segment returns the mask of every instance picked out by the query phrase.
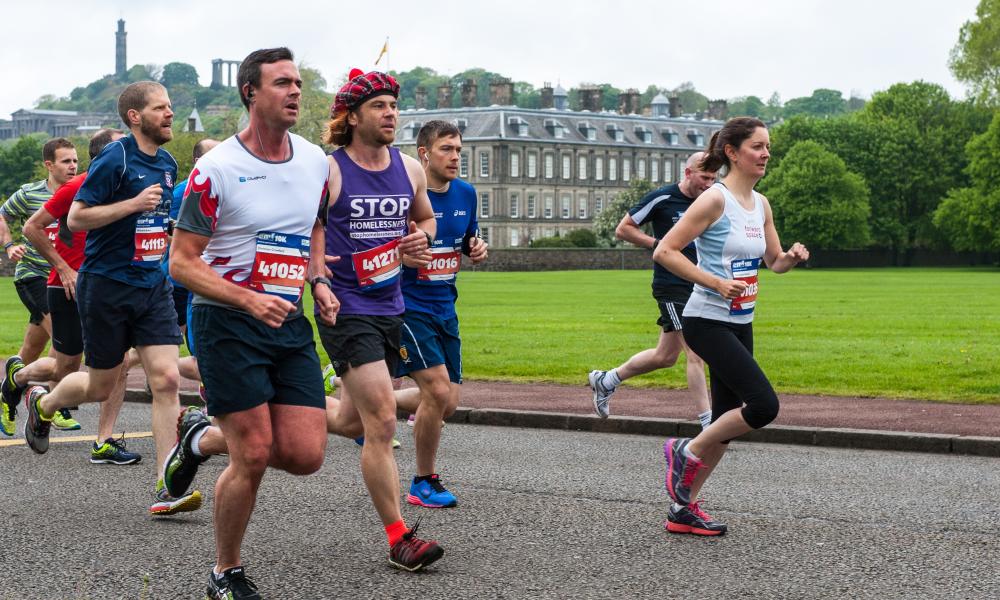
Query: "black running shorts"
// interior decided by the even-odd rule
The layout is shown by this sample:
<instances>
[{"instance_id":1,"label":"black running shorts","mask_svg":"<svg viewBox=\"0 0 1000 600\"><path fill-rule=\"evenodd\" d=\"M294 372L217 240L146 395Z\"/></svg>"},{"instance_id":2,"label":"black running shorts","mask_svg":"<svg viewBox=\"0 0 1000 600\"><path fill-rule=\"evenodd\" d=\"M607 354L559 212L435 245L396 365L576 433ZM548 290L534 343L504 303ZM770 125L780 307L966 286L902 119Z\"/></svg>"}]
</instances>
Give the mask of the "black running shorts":
<instances>
[{"instance_id":1,"label":"black running shorts","mask_svg":"<svg viewBox=\"0 0 1000 600\"><path fill-rule=\"evenodd\" d=\"M685 306L692 292L692 285L654 285L652 294L658 305L661 314L656 323L663 328L663 332L682 331L681 317Z\"/></svg>"},{"instance_id":2,"label":"black running shorts","mask_svg":"<svg viewBox=\"0 0 1000 600\"><path fill-rule=\"evenodd\" d=\"M400 348L401 327L404 319L400 316L378 316L338 315L335 326L329 326L319 322L318 327L321 341L338 375L342 376L351 368L378 361L385 361L391 375L396 372Z\"/></svg>"}]
</instances>

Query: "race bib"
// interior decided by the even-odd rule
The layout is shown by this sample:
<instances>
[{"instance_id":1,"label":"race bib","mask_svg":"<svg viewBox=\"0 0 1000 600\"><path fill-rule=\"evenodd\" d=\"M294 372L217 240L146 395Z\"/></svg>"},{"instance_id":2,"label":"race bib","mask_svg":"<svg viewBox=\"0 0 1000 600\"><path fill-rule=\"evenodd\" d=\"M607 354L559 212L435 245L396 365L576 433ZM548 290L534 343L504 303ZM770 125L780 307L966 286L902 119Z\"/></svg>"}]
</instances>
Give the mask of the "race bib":
<instances>
[{"instance_id":1,"label":"race bib","mask_svg":"<svg viewBox=\"0 0 1000 600\"><path fill-rule=\"evenodd\" d=\"M167 248L167 216L141 216L137 219L134 240L135 250L132 262L138 264L160 261Z\"/></svg>"},{"instance_id":2,"label":"race bib","mask_svg":"<svg viewBox=\"0 0 1000 600\"><path fill-rule=\"evenodd\" d=\"M50 242L54 247L59 231L59 222L57 221L44 228L44 232L45 232Z\"/></svg>"},{"instance_id":3,"label":"race bib","mask_svg":"<svg viewBox=\"0 0 1000 600\"><path fill-rule=\"evenodd\" d=\"M249 288L257 292L275 295L296 304L302 296L309 261L310 237L266 231L262 231L257 234L256 251L250 279Z\"/></svg>"},{"instance_id":4,"label":"race bib","mask_svg":"<svg viewBox=\"0 0 1000 600\"><path fill-rule=\"evenodd\" d=\"M461 266L461 251L447 247L431 248L433 258L426 266L418 268L417 279L418 282L446 281L454 281Z\"/></svg>"},{"instance_id":5,"label":"race bib","mask_svg":"<svg viewBox=\"0 0 1000 600\"><path fill-rule=\"evenodd\" d=\"M733 260L732 264L733 280L744 281L747 285L742 294L731 302L730 315L747 315L753 313L758 292L758 271L761 258Z\"/></svg>"},{"instance_id":6,"label":"race bib","mask_svg":"<svg viewBox=\"0 0 1000 600\"><path fill-rule=\"evenodd\" d=\"M400 239L395 239L385 244L365 251L352 253L352 260L359 287L362 291L370 291L393 284L398 280L401 269L401 257L398 247Z\"/></svg>"}]
</instances>

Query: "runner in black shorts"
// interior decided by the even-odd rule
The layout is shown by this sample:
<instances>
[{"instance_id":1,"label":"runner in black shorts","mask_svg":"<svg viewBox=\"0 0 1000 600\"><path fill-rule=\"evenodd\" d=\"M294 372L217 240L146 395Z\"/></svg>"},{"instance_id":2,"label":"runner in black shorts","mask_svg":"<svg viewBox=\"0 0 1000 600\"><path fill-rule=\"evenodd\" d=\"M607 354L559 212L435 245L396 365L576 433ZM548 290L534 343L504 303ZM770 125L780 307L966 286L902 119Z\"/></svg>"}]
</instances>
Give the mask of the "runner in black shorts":
<instances>
[{"instance_id":1,"label":"runner in black shorts","mask_svg":"<svg viewBox=\"0 0 1000 600\"><path fill-rule=\"evenodd\" d=\"M323 149L288 131L298 119L302 80L287 47L254 51L241 64L237 78L241 97L249 112L249 126L199 159L191 174L172 245L171 275L194 293L190 327L196 337L199 369L205 385L208 412L218 420L216 428L200 410L191 406L180 415L177 444L171 451L165 471L166 486L173 495L185 493L202 461L212 454L229 452L229 463L216 482L215 517L216 563L208 578L207 593L210 599L260 598L255 586L245 574L240 549L267 466L298 475L312 474L322 466L327 442L324 389L310 321L302 314L302 293L306 280L324 274L321 227L318 217L329 171ZM328 286L319 285L312 296L325 319L335 320L338 306ZM245 186L235 182L252 175Z\"/></svg>"},{"instance_id":2,"label":"runner in black shorts","mask_svg":"<svg viewBox=\"0 0 1000 600\"><path fill-rule=\"evenodd\" d=\"M673 366L682 350L687 353L686 370L688 387L694 399L702 426L707 427L712 417L705 378L704 362L684 344L680 317L692 289L692 284L674 275L658 264L654 263L652 292L661 313L657 323L662 329L657 346L637 353L617 368L608 371L594 370L588 376L593 395L594 410L604 419L610 414L610 398L622 381L638 375ZM682 182L659 188L646 194L623 218L616 229L616 236L637 246L652 249L681 217L697 196L710 187L715 181L715 172L701 170L697 165L703 153L695 153L688 158ZM684 253L694 264L697 259L693 243ZM639 228L646 223L652 223L654 236L647 235Z\"/></svg>"}]
</instances>

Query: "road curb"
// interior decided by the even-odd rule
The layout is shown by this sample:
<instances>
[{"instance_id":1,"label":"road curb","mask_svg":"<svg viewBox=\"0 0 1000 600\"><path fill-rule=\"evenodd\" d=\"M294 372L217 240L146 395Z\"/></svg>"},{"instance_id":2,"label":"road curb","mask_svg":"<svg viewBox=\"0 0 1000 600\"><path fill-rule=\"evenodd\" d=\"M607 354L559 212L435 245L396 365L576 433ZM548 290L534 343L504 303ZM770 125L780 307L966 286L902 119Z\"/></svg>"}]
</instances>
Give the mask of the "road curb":
<instances>
[{"instance_id":1,"label":"road curb","mask_svg":"<svg viewBox=\"0 0 1000 600\"><path fill-rule=\"evenodd\" d=\"M740 437L744 441L848 448L1000 457L1000 438L991 437L839 428L827 428L781 425L772 425ZM701 430L698 421L662 418L615 416L603 419L593 415L532 411L459 407L447 422L509 427L537 428L602 433L618 433L664 437L676 436L693 437ZM150 395L144 390L126 390L126 402L150 403ZM201 398L196 392L180 392L181 404L202 405Z\"/></svg>"}]
</instances>

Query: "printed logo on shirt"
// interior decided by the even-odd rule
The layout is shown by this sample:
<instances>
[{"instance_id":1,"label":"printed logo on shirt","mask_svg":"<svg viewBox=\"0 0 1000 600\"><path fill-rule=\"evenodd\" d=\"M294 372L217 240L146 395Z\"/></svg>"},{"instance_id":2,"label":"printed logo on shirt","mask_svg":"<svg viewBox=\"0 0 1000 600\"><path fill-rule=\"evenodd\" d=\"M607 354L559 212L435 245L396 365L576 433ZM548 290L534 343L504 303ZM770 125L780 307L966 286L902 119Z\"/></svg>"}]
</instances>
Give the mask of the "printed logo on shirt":
<instances>
[{"instance_id":1,"label":"printed logo on shirt","mask_svg":"<svg viewBox=\"0 0 1000 600\"><path fill-rule=\"evenodd\" d=\"M763 239L764 237L762 227L755 226L751 225L746 225L744 226L746 238L755 239Z\"/></svg>"},{"instance_id":2,"label":"printed logo on shirt","mask_svg":"<svg viewBox=\"0 0 1000 600\"><path fill-rule=\"evenodd\" d=\"M455 210L453 214L453 216L457 217L460 216L465 216L467 215L467 211L463 210Z\"/></svg>"},{"instance_id":3,"label":"printed logo on shirt","mask_svg":"<svg viewBox=\"0 0 1000 600\"><path fill-rule=\"evenodd\" d=\"M260 181L266 180L266 175L259 175L255 176L239 176L239 183L244 183Z\"/></svg>"},{"instance_id":4,"label":"printed logo on shirt","mask_svg":"<svg viewBox=\"0 0 1000 600\"><path fill-rule=\"evenodd\" d=\"M353 239L383 239L405 235L407 223L408 210L412 201L410 197L401 195L380 198L354 197L350 199L349 237Z\"/></svg>"},{"instance_id":5,"label":"printed logo on shirt","mask_svg":"<svg viewBox=\"0 0 1000 600\"><path fill-rule=\"evenodd\" d=\"M168 171L164 173L164 178L166 186L167 187L173 187L173 182L171 173Z\"/></svg>"}]
</instances>

